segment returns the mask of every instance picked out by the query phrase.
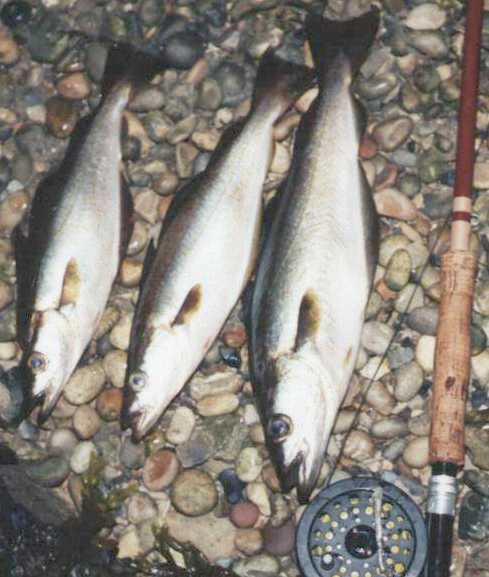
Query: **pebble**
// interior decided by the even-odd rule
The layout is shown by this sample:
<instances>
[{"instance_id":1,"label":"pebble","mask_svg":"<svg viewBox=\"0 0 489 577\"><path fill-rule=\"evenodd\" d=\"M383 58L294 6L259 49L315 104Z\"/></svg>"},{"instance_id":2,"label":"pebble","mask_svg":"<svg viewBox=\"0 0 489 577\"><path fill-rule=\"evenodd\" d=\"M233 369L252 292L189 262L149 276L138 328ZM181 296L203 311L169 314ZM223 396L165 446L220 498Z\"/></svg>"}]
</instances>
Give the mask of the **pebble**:
<instances>
[{"instance_id":1,"label":"pebble","mask_svg":"<svg viewBox=\"0 0 489 577\"><path fill-rule=\"evenodd\" d=\"M172 485L171 492L171 497L172 503L177 510L187 516L193 517L204 515L214 509L218 500L218 495L216 487L212 478L209 474L203 471L193 469L185 471L179 474Z\"/></svg>"},{"instance_id":2,"label":"pebble","mask_svg":"<svg viewBox=\"0 0 489 577\"><path fill-rule=\"evenodd\" d=\"M478 189L483 190L489 189L489 162L476 162L474 168L474 187Z\"/></svg>"},{"instance_id":3,"label":"pebble","mask_svg":"<svg viewBox=\"0 0 489 577\"><path fill-rule=\"evenodd\" d=\"M260 510L253 502L241 502L232 506L229 515L230 519L235 526L239 528L250 528L254 526L260 515Z\"/></svg>"},{"instance_id":4,"label":"pebble","mask_svg":"<svg viewBox=\"0 0 489 577\"><path fill-rule=\"evenodd\" d=\"M162 449L150 455L145 461L143 471L143 482L147 489L151 491L160 491L171 485L179 473L180 465L177 455L172 451L166 449Z\"/></svg>"},{"instance_id":5,"label":"pebble","mask_svg":"<svg viewBox=\"0 0 489 577\"><path fill-rule=\"evenodd\" d=\"M379 321L369 321L364 324L362 335L362 344L365 349L371 353L381 355L385 352L393 336L393 329L389 326Z\"/></svg>"},{"instance_id":6,"label":"pebble","mask_svg":"<svg viewBox=\"0 0 489 577\"><path fill-rule=\"evenodd\" d=\"M181 178L188 178L192 176L193 172L193 164L199 153L199 150L191 144L187 142L182 142L177 144L176 149L176 165L178 176Z\"/></svg>"},{"instance_id":7,"label":"pebble","mask_svg":"<svg viewBox=\"0 0 489 577\"><path fill-rule=\"evenodd\" d=\"M416 360L423 370L427 373L432 373L434 368L434 360L436 341L436 337L429 335L422 335L418 341L415 354Z\"/></svg>"},{"instance_id":8,"label":"pebble","mask_svg":"<svg viewBox=\"0 0 489 577\"><path fill-rule=\"evenodd\" d=\"M146 493L138 493L129 498L127 505L127 517L130 523L137 525L155 518L157 514L158 510L153 500Z\"/></svg>"},{"instance_id":9,"label":"pebble","mask_svg":"<svg viewBox=\"0 0 489 577\"><path fill-rule=\"evenodd\" d=\"M436 336L438 321L438 308L431 306L424 306L412 310L407 317L406 322L408 327L424 335Z\"/></svg>"},{"instance_id":10,"label":"pebble","mask_svg":"<svg viewBox=\"0 0 489 577\"><path fill-rule=\"evenodd\" d=\"M136 558L140 556L143 552L141 546L137 530L135 526L131 526L119 537L117 557L120 559L132 558Z\"/></svg>"},{"instance_id":11,"label":"pebble","mask_svg":"<svg viewBox=\"0 0 489 577\"><path fill-rule=\"evenodd\" d=\"M402 314L411 311L424 305L423 289L414 283L409 283L399 292L395 304L396 311Z\"/></svg>"},{"instance_id":12,"label":"pebble","mask_svg":"<svg viewBox=\"0 0 489 577\"><path fill-rule=\"evenodd\" d=\"M195 430L187 441L177 446L176 452L183 467L188 468L205 463L207 461L216 453L216 441L210 432L199 428Z\"/></svg>"},{"instance_id":13,"label":"pebble","mask_svg":"<svg viewBox=\"0 0 489 577\"><path fill-rule=\"evenodd\" d=\"M0 14L2 22L8 27L13 28L21 24L27 24L31 17L32 11L32 7L29 2L22 0L15 0L4 3Z\"/></svg>"},{"instance_id":14,"label":"pebble","mask_svg":"<svg viewBox=\"0 0 489 577\"><path fill-rule=\"evenodd\" d=\"M132 315L126 314L121 317L121 318L115 325L112 329L110 333L110 343L116 348L125 351L127 350L129 346L131 326L132 326Z\"/></svg>"},{"instance_id":15,"label":"pebble","mask_svg":"<svg viewBox=\"0 0 489 577\"><path fill-rule=\"evenodd\" d=\"M241 501L244 499L243 492L246 486L237 476L233 469L225 469L218 475L218 479L222 486L228 503L232 505Z\"/></svg>"},{"instance_id":16,"label":"pebble","mask_svg":"<svg viewBox=\"0 0 489 577\"><path fill-rule=\"evenodd\" d=\"M208 396L215 395L232 394L236 394L242 389L244 382L242 376L232 370L224 370L226 371L217 372L210 375L195 375L190 384L190 393L192 398L197 402Z\"/></svg>"},{"instance_id":17,"label":"pebble","mask_svg":"<svg viewBox=\"0 0 489 577\"><path fill-rule=\"evenodd\" d=\"M387 388L385 384L380 381L374 381L370 386L366 398L367 403L380 413L384 415L390 415L396 404L396 401Z\"/></svg>"},{"instance_id":18,"label":"pebble","mask_svg":"<svg viewBox=\"0 0 489 577\"><path fill-rule=\"evenodd\" d=\"M275 577L279 572L279 562L272 555L263 553L252 557L237 560L232 567L233 571L240 577L256 577L258 574L261 577Z\"/></svg>"},{"instance_id":19,"label":"pebble","mask_svg":"<svg viewBox=\"0 0 489 577\"><path fill-rule=\"evenodd\" d=\"M390 94L398 84L398 78L393 74L388 73L383 75L376 75L360 83L358 87L359 94L363 97L368 100L378 99Z\"/></svg>"},{"instance_id":20,"label":"pebble","mask_svg":"<svg viewBox=\"0 0 489 577\"><path fill-rule=\"evenodd\" d=\"M212 513L196 517L187 517L176 512L169 511L166 521L170 537L175 539L180 542L189 542L199 549L212 564L219 560L232 558L236 554L235 547L235 539L238 531L227 517L218 518Z\"/></svg>"},{"instance_id":21,"label":"pebble","mask_svg":"<svg viewBox=\"0 0 489 577\"><path fill-rule=\"evenodd\" d=\"M165 42L164 50L164 54L171 67L187 69L192 67L203 55L205 48L205 44L201 36L195 32L187 30L185 31L177 32L169 37Z\"/></svg>"},{"instance_id":22,"label":"pebble","mask_svg":"<svg viewBox=\"0 0 489 577\"><path fill-rule=\"evenodd\" d=\"M423 384L424 377L423 370L417 362L413 361L400 367L396 373L396 383L394 393L397 400L401 402L407 402L414 398L419 391Z\"/></svg>"},{"instance_id":23,"label":"pebble","mask_svg":"<svg viewBox=\"0 0 489 577\"><path fill-rule=\"evenodd\" d=\"M196 423L196 417L194 413L190 408L181 406L183 407L177 407L172 417L166 433L166 439L171 443L175 445L179 445L188 441L190 438Z\"/></svg>"},{"instance_id":24,"label":"pebble","mask_svg":"<svg viewBox=\"0 0 489 577\"><path fill-rule=\"evenodd\" d=\"M489 534L489 499L472 491L465 494L460 508L459 521L459 537L463 539L471 539L475 541L487 541Z\"/></svg>"},{"instance_id":25,"label":"pebble","mask_svg":"<svg viewBox=\"0 0 489 577\"><path fill-rule=\"evenodd\" d=\"M289 520L283 525L278 527L274 527L270 525L266 526L263 531L264 547L265 550L272 555L279 556L289 555L294 550L295 542L295 526L293 520Z\"/></svg>"},{"instance_id":26,"label":"pebble","mask_svg":"<svg viewBox=\"0 0 489 577\"><path fill-rule=\"evenodd\" d=\"M408 442L404 437L400 439L395 439L386 445L385 444L382 453L383 457L388 461L394 463L402 454Z\"/></svg>"},{"instance_id":27,"label":"pebble","mask_svg":"<svg viewBox=\"0 0 489 577\"><path fill-rule=\"evenodd\" d=\"M122 261L120 269L119 274L120 283L125 287L131 288L135 287L139 285L141 280L143 269L143 263L134 259L126 258Z\"/></svg>"},{"instance_id":28,"label":"pebble","mask_svg":"<svg viewBox=\"0 0 489 577\"><path fill-rule=\"evenodd\" d=\"M54 96L46 102L46 124L49 131L57 138L68 138L72 133L78 120L78 111L72 102L64 98L58 96Z\"/></svg>"},{"instance_id":29,"label":"pebble","mask_svg":"<svg viewBox=\"0 0 489 577\"><path fill-rule=\"evenodd\" d=\"M392 256L388 263L384 278L387 285L391 290L397 291L401 290L408 284L413 267L411 257L408 251L402 249L396 251Z\"/></svg>"},{"instance_id":30,"label":"pebble","mask_svg":"<svg viewBox=\"0 0 489 577\"><path fill-rule=\"evenodd\" d=\"M247 447L242 450L239 455L236 462L236 474L242 481L248 483L256 480L260 474L263 466L263 460L258 450L254 447Z\"/></svg>"},{"instance_id":31,"label":"pebble","mask_svg":"<svg viewBox=\"0 0 489 577\"><path fill-rule=\"evenodd\" d=\"M97 449L95 445L92 441L83 441L78 444L73 453L70 459L70 466L72 471L77 474L82 474L86 472L89 468L92 457L97 454Z\"/></svg>"},{"instance_id":32,"label":"pebble","mask_svg":"<svg viewBox=\"0 0 489 577\"><path fill-rule=\"evenodd\" d=\"M425 436L416 438L410 441L403 452L403 461L409 466L416 469L421 469L428 465L429 461L429 437Z\"/></svg>"},{"instance_id":33,"label":"pebble","mask_svg":"<svg viewBox=\"0 0 489 577\"><path fill-rule=\"evenodd\" d=\"M382 266L387 267L390 260L396 251L406 248L410 243L409 239L405 236L401 234L392 234L385 237L382 241L380 245L379 254L379 262Z\"/></svg>"},{"instance_id":34,"label":"pebble","mask_svg":"<svg viewBox=\"0 0 489 577\"><path fill-rule=\"evenodd\" d=\"M75 72L61 78L56 85L57 90L60 95L68 100L81 100L86 98L89 96L91 89L90 81L84 73L80 72Z\"/></svg>"},{"instance_id":35,"label":"pebble","mask_svg":"<svg viewBox=\"0 0 489 577\"><path fill-rule=\"evenodd\" d=\"M414 123L411 118L406 116L389 118L378 123L374 129L371 137L376 141L380 149L389 152L393 151L403 144L410 136L414 128Z\"/></svg>"},{"instance_id":36,"label":"pebble","mask_svg":"<svg viewBox=\"0 0 489 577\"><path fill-rule=\"evenodd\" d=\"M431 417L429 413L425 412L418 415L410 418L408 422L409 429L411 433L417 436L423 437L424 436L428 436L430 432L431 422Z\"/></svg>"},{"instance_id":37,"label":"pebble","mask_svg":"<svg viewBox=\"0 0 489 577\"><path fill-rule=\"evenodd\" d=\"M206 417L228 414L233 412L239 407L239 399L235 394L229 393L225 393L220 395L213 395L202 398L197 404L197 411L201 416Z\"/></svg>"},{"instance_id":38,"label":"pebble","mask_svg":"<svg viewBox=\"0 0 489 577\"><path fill-rule=\"evenodd\" d=\"M136 112L147 112L160 109L165 105L165 96L159 88L153 86L149 86L139 91L135 97L134 97L129 106L130 110Z\"/></svg>"},{"instance_id":39,"label":"pebble","mask_svg":"<svg viewBox=\"0 0 489 577\"><path fill-rule=\"evenodd\" d=\"M9 34L6 29L0 29L0 65L4 65L9 66L14 64L18 61L20 54L18 46L14 39Z\"/></svg>"},{"instance_id":40,"label":"pebble","mask_svg":"<svg viewBox=\"0 0 489 577\"><path fill-rule=\"evenodd\" d=\"M143 443L133 443L130 437L125 437L122 442L119 457L121 464L130 469L138 469L142 467L145 461L145 448Z\"/></svg>"},{"instance_id":41,"label":"pebble","mask_svg":"<svg viewBox=\"0 0 489 577\"><path fill-rule=\"evenodd\" d=\"M222 104L225 106L233 106L244 100L246 93L246 77L244 68L238 64L231 62L223 62L217 69L214 74L214 78L218 83L222 92L223 96Z\"/></svg>"},{"instance_id":42,"label":"pebble","mask_svg":"<svg viewBox=\"0 0 489 577\"><path fill-rule=\"evenodd\" d=\"M218 109L222 103L222 92L218 82L212 78L206 78L201 84L198 103L200 107L206 110L214 111Z\"/></svg>"},{"instance_id":43,"label":"pebble","mask_svg":"<svg viewBox=\"0 0 489 577\"><path fill-rule=\"evenodd\" d=\"M472 489L485 497L489 497L489 476L487 473L483 473L474 469L464 471L463 479L465 484Z\"/></svg>"},{"instance_id":44,"label":"pebble","mask_svg":"<svg viewBox=\"0 0 489 577\"><path fill-rule=\"evenodd\" d=\"M271 509L271 505L266 485L263 482L249 482L246 488L246 495L250 501L257 505L262 515L266 517L270 517L272 512Z\"/></svg>"},{"instance_id":45,"label":"pebble","mask_svg":"<svg viewBox=\"0 0 489 577\"><path fill-rule=\"evenodd\" d=\"M120 350L112 350L103 358L103 368L109 382L116 388L123 388L125 383L125 378L127 367L127 352Z\"/></svg>"},{"instance_id":46,"label":"pebble","mask_svg":"<svg viewBox=\"0 0 489 577\"><path fill-rule=\"evenodd\" d=\"M344 448L344 453L346 456L358 461L363 461L367 459L372 458L375 453L375 446L369 435L363 431L359 430L353 430L347 438Z\"/></svg>"},{"instance_id":47,"label":"pebble","mask_svg":"<svg viewBox=\"0 0 489 577\"><path fill-rule=\"evenodd\" d=\"M370 434L375 438L390 439L407 435L409 431L407 423L402 418L394 415L393 417L385 418L378 421L374 422L370 430Z\"/></svg>"},{"instance_id":48,"label":"pebble","mask_svg":"<svg viewBox=\"0 0 489 577\"><path fill-rule=\"evenodd\" d=\"M82 405L88 403L100 394L104 386L106 378L102 363L101 361L96 361L91 364L77 369L69 380L64 390L64 396L67 401L74 405Z\"/></svg>"},{"instance_id":49,"label":"pebble","mask_svg":"<svg viewBox=\"0 0 489 577\"><path fill-rule=\"evenodd\" d=\"M405 21L405 25L409 28L415 30L436 30L442 27L446 21L446 12L435 3L427 3L416 6L409 12Z\"/></svg>"},{"instance_id":50,"label":"pebble","mask_svg":"<svg viewBox=\"0 0 489 577\"><path fill-rule=\"evenodd\" d=\"M465 443L472 461L475 466L485 470L489 470L489 431L475 426L465 426Z\"/></svg>"},{"instance_id":51,"label":"pebble","mask_svg":"<svg viewBox=\"0 0 489 577\"><path fill-rule=\"evenodd\" d=\"M33 481L44 487L52 488L60 486L65 480L68 477L70 470L67 460L63 457L59 456L53 456L42 459L31 461L28 463L23 465L23 469L28 477Z\"/></svg>"},{"instance_id":52,"label":"pebble","mask_svg":"<svg viewBox=\"0 0 489 577\"><path fill-rule=\"evenodd\" d=\"M260 530L254 529L242 529L237 531L234 543L238 550L248 556L255 555L261 551L263 547L263 538Z\"/></svg>"},{"instance_id":53,"label":"pebble","mask_svg":"<svg viewBox=\"0 0 489 577\"><path fill-rule=\"evenodd\" d=\"M103 336L107 334L116 324L120 318L120 313L119 309L113 306L109 305L104 311L104 312L97 328L94 335L94 339L98 340Z\"/></svg>"},{"instance_id":54,"label":"pebble","mask_svg":"<svg viewBox=\"0 0 489 577\"><path fill-rule=\"evenodd\" d=\"M123 399L123 393L121 389L115 388L109 388L102 391L102 392L97 399L96 408L100 416L106 421L111 421L118 420L122 409Z\"/></svg>"},{"instance_id":55,"label":"pebble","mask_svg":"<svg viewBox=\"0 0 489 577\"><path fill-rule=\"evenodd\" d=\"M356 417L356 411L352 409L341 409L338 414L335 423L333 432L334 434L343 433L349 430L353 423Z\"/></svg>"},{"instance_id":56,"label":"pebble","mask_svg":"<svg viewBox=\"0 0 489 577\"><path fill-rule=\"evenodd\" d=\"M393 188L386 188L374 194L374 199L377 211L379 215L403 221L408 221L415 220L418 213L416 208L412 201L397 190Z\"/></svg>"},{"instance_id":57,"label":"pebble","mask_svg":"<svg viewBox=\"0 0 489 577\"><path fill-rule=\"evenodd\" d=\"M12 286L6 282L0 279L0 311L4 309L12 303L14 299L14 291Z\"/></svg>"},{"instance_id":58,"label":"pebble","mask_svg":"<svg viewBox=\"0 0 489 577\"><path fill-rule=\"evenodd\" d=\"M441 59L446 57L450 51L443 35L438 31L416 31L409 35L409 43L423 54L432 58ZM434 74L437 70L433 67Z\"/></svg>"},{"instance_id":59,"label":"pebble","mask_svg":"<svg viewBox=\"0 0 489 577\"><path fill-rule=\"evenodd\" d=\"M52 431L50 435L47 448L49 453L56 456L61 456L69 458L78 443L78 440L75 434L69 429L61 429L63 428Z\"/></svg>"}]
</instances>

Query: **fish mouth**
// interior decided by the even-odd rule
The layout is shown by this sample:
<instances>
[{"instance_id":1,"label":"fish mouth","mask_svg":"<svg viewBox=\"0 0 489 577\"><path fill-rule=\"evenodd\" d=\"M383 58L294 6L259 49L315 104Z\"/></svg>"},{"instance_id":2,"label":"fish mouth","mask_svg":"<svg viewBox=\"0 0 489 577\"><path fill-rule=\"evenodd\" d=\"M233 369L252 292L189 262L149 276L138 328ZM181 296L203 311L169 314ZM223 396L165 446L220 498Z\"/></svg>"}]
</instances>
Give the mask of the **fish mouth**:
<instances>
[{"instance_id":1,"label":"fish mouth","mask_svg":"<svg viewBox=\"0 0 489 577\"><path fill-rule=\"evenodd\" d=\"M152 422L148 420L146 412L142 410L138 411L132 411L126 406L124 406L121 415L121 428L124 430L131 429L132 433L131 438L134 443L139 443L147 433L152 426Z\"/></svg>"},{"instance_id":2,"label":"fish mouth","mask_svg":"<svg viewBox=\"0 0 489 577\"><path fill-rule=\"evenodd\" d=\"M34 396L32 401L35 406L41 405L40 409L37 416L37 422L38 426L42 426L47 420L53 411L59 397L59 394L51 394L43 392L35 396Z\"/></svg>"},{"instance_id":3,"label":"fish mouth","mask_svg":"<svg viewBox=\"0 0 489 577\"><path fill-rule=\"evenodd\" d=\"M283 459L276 460L276 468L282 491L288 493L295 487L297 491L297 496L298 500L301 505L308 503L311 495L316 486L321 467L321 461L319 460L314 463L311 471L307 471L305 454L301 450L289 465L284 465Z\"/></svg>"}]
</instances>

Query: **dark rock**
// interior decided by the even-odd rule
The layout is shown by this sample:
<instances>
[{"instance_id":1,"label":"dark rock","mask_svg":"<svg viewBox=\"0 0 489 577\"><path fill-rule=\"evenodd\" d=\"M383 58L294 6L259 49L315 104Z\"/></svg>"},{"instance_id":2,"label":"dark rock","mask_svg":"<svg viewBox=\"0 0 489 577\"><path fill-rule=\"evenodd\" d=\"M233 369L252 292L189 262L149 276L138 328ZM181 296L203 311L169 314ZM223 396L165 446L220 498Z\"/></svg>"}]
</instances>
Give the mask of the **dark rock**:
<instances>
[{"instance_id":1,"label":"dark rock","mask_svg":"<svg viewBox=\"0 0 489 577\"><path fill-rule=\"evenodd\" d=\"M46 11L41 19L36 22L35 26L31 26L26 35L27 46L33 59L39 62L46 63L56 63L59 58L64 54L69 45L69 35L64 31L63 24L53 11Z\"/></svg>"},{"instance_id":2,"label":"dark rock","mask_svg":"<svg viewBox=\"0 0 489 577\"><path fill-rule=\"evenodd\" d=\"M8 371L0 375L0 422L4 426L13 424L17 424L22 417L22 413L24 397L23 392L25 381L25 375L20 367L14 367Z\"/></svg>"},{"instance_id":3,"label":"dark rock","mask_svg":"<svg viewBox=\"0 0 489 577\"><path fill-rule=\"evenodd\" d=\"M11 105L14 99L15 95L13 88L14 84L12 79L8 72L0 71L0 106L7 108Z\"/></svg>"},{"instance_id":4,"label":"dark rock","mask_svg":"<svg viewBox=\"0 0 489 577\"><path fill-rule=\"evenodd\" d=\"M214 74L214 78L218 83L221 89L223 96L223 104L226 106L234 106L246 98L246 89L247 85L246 78L246 72L244 68L238 64L231 62L223 62L217 69Z\"/></svg>"},{"instance_id":5,"label":"dark rock","mask_svg":"<svg viewBox=\"0 0 489 577\"><path fill-rule=\"evenodd\" d=\"M263 530L264 542L264 546L265 550L273 555L281 556L290 554L294 548L295 542L295 526L293 521L289 520L283 525L279 527L274 527L269 525Z\"/></svg>"},{"instance_id":6,"label":"dark rock","mask_svg":"<svg viewBox=\"0 0 489 577\"><path fill-rule=\"evenodd\" d=\"M230 347L221 346L219 348L219 352L222 359L227 365L233 368L239 369L241 365L241 358L238 350Z\"/></svg>"},{"instance_id":7,"label":"dark rock","mask_svg":"<svg viewBox=\"0 0 489 577\"><path fill-rule=\"evenodd\" d=\"M70 136L74 129L78 119L78 110L76 105L72 102L58 96L54 96L47 101L46 106L46 124L51 133L54 136L58 138L66 138Z\"/></svg>"},{"instance_id":8,"label":"dark rock","mask_svg":"<svg viewBox=\"0 0 489 577\"><path fill-rule=\"evenodd\" d=\"M489 498L489 474L473 469L471 470L466 470L463 477L464 483L474 491L485 497Z\"/></svg>"},{"instance_id":9,"label":"dark rock","mask_svg":"<svg viewBox=\"0 0 489 577\"><path fill-rule=\"evenodd\" d=\"M122 156L123 160L128 161L136 162L140 158L141 154L141 144L140 140L135 137L127 137L122 140Z\"/></svg>"},{"instance_id":10,"label":"dark rock","mask_svg":"<svg viewBox=\"0 0 489 577\"><path fill-rule=\"evenodd\" d=\"M464 496L460 510L459 521L459 528L458 532L461 539L470 539L479 541L483 541L489 538L489 498L471 491Z\"/></svg>"},{"instance_id":11,"label":"dark rock","mask_svg":"<svg viewBox=\"0 0 489 577\"><path fill-rule=\"evenodd\" d=\"M43 487L47 487L49 488L56 487L62 484L69 474L70 470L68 461L62 457L58 456L53 456L36 461L29 462L23 466L26 474L31 480Z\"/></svg>"},{"instance_id":12,"label":"dark rock","mask_svg":"<svg viewBox=\"0 0 489 577\"><path fill-rule=\"evenodd\" d=\"M164 15L164 9L161 3L157 0L143 0L140 5L139 12L140 18L143 24L149 26L154 26L158 24L162 19Z\"/></svg>"},{"instance_id":13,"label":"dark rock","mask_svg":"<svg viewBox=\"0 0 489 577\"><path fill-rule=\"evenodd\" d=\"M103 77L107 55L107 47L99 43L93 43L87 47L85 55L85 63L87 72L91 79L99 83Z\"/></svg>"},{"instance_id":14,"label":"dark rock","mask_svg":"<svg viewBox=\"0 0 489 577\"><path fill-rule=\"evenodd\" d=\"M12 161L12 177L16 180L23 184L28 184L31 179L33 172L33 163L32 158L28 154L18 152Z\"/></svg>"},{"instance_id":15,"label":"dark rock","mask_svg":"<svg viewBox=\"0 0 489 577\"><path fill-rule=\"evenodd\" d=\"M212 457L216 451L216 440L211 433L201 429L196 429L188 441L179 445L176 450L179 459L183 467L188 468L202 464Z\"/></svg>"},{"instance_id":16,"label":"dark rock","mask_svg":"<svg viewBox=\"0 0 489 577\"><path fill-rule=\"evenodd\" d=\"M40 125L31 125L19 130L16 135L16 141L20 150L29 154L31 158L49 163L56 159L60 146L59 140L47 134L45 128Z\"/></svg>"},{"instance_id":17,"label":"dark rock","mask_svg":"<svg viewBox=\"0 0 489 577\"><path fill-rule=\"evenodd\" d=\"M205 44L203 38L197 32L187 31L178 32L170 37L165 43L162 52L172 68L186 69L192 67L199 58L203 55L205 48Z\"/></svg>"},{"instance_id":18,"label":"dark rock","mask_svg":"<svg viewBox=\"0 0 489 577\"><path fill-rule=\"evenodd\" d=\"M11 177L11 170L9 161L5 158L0 158L0 192L2 192L7 186L10 181Z\"/></svg>"},{"instance_id":19,"label":"dark rock","mask_svg":"<svg viewBox=\"0 0 489 577\"><path fill-rule=\"evenodd\" d=\"M246 486L244 482L239 479L234 469L225 469L219 474L218 479L222 486L228 503L235 504L244 500L243 492Z\"/></svg>"},{"instance_id":20,"label":"dark rock","mask_svg":"<svg viewBox=\"0 0 489 577\"><path fill-rule=\"evenodd\" d=\"M470 400L471 404L474 409L479 409L482 407L489 405L489 396L487 391L481 389L475 388L472 392L470 396Z\"/></svg>"},{"instance_id":21,"label":"dark rock","mask_svg":"<svg viewBox=\"0 0 489 577\"><path fill-rule=\"evenodd\" d=\"M0 17L3 23L10 28L14 28L22 24L26 24L30 21L32 13L32 7L28 2L21 0L15 0L6 3L1 10Z\"/></svg>"}]
</instances>

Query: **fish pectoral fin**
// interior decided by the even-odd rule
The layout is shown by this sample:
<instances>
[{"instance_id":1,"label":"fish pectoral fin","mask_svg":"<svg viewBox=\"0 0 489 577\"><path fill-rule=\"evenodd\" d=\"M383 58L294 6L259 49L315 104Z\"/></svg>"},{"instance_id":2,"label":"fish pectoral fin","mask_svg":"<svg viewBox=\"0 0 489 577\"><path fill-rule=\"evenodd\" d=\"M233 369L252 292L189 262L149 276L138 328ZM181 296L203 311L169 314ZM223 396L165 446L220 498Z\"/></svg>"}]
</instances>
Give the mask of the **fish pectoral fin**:
<instances>
[{"instance_id":1,"label":"fish pectoral fin","mask_svg":"<svg viewBox=\"0 0 489 577\"><path fill-rule=\"evenodd\" d=\"M78 265L75 259L72 258L68 263L64 273L62 290L60 302L60 306L71 304L75 304L79 297L81 280Z\"/></svg>"},{"instance_id":2,"label":"fish pectoral fin","mask_svg":"<svg viewBox=\"0 0 489 577\"><path fill-rule=\"evenodd\" d=\"M197 313L201 306L202 300L202 284L197 284L189 291L177 315L172 323L172 327L188 323L193 316Z\"/></svg>"},{"instance_id":3,"label":"fish pectoral fin","mask_svg":"<svg viewBox=\"0 0 489 577\"><path fill-rule=\"evenodd\" d=\"M295 346L296 351L308 341L314 338L319 329L321 318L321 306L317 294L312 290L306 292L302 299L300 306Z\"/></svg>"}]
</instances>

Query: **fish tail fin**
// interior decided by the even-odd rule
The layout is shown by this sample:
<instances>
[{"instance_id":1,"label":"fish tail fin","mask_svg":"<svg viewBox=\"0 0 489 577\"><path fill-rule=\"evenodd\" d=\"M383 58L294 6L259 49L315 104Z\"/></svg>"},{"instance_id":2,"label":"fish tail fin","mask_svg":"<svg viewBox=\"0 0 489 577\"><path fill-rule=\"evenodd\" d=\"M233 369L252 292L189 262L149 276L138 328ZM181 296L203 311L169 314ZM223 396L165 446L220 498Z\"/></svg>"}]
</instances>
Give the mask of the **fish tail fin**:
<instances>
[{"instance_id":1,"label":"fish tail fin","mask_svg":"<svg viewBox=\"0 0 489 577\"><path fill-rule=\"evenodd\" d=\"M312 86L315 78L314 70L284 60L275 55L269 48L262 58L259 65L256 78L252 107L254 109L266 107L276 112L276 117L281 116L302 93Z\"/></svg>"},{"instance_id":2,"label":"fish tail fin","mask_svg":"<svg viewBox=\"0 0 489 577\"><path fill-rule=\"evenodd\" d=\"M318 72L319 80L323 78L339 54L344 54L350 63L352 76L356 75L367 57L369 49L375 39L380 20L380 11L373 7L370 11L359 17L345 21L330 20L310 13L306 20L306 32L312 54Z\"/></svg>"},{"instance_id":3,"label":"fish tail fin","mask_svg":"<svg viewBox=\"0 0 489 577\"><path fill-rule=\"evenodd\" d=\"M165 58L139 50L128 44L124 43L120 43L111 45L107 58L102 84L102 94L105 99L111 93L115 86L123 83L129 85L132 93L140 87L151 80L156 74L166 69L168 65Z\"/></svg>"}]
</instances>

